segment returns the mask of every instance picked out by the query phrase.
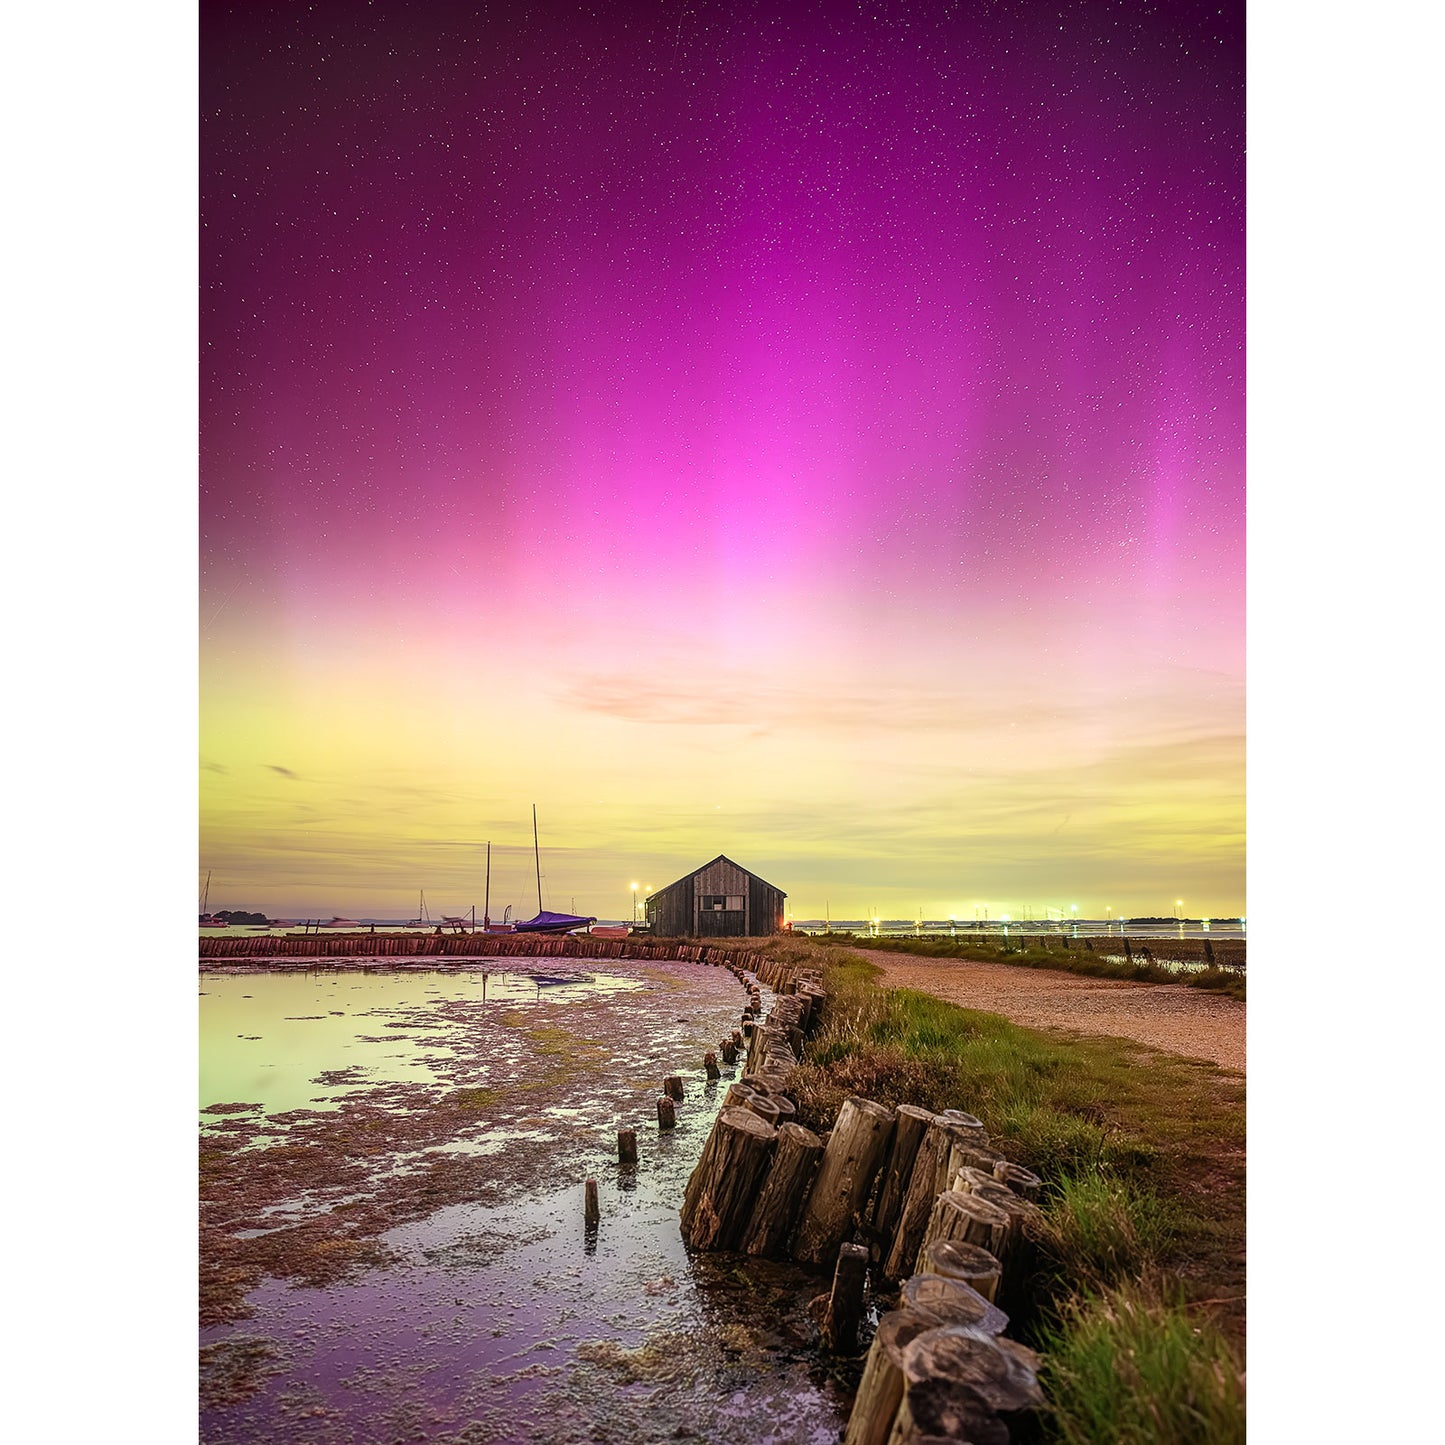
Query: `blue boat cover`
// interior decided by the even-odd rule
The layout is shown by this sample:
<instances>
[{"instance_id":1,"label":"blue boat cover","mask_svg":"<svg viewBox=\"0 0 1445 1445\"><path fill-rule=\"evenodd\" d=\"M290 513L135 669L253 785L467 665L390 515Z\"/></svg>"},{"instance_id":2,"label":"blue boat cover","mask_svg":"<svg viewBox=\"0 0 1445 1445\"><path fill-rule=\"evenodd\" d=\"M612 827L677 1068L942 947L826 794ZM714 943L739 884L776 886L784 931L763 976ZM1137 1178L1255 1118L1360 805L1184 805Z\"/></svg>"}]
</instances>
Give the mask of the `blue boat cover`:
<instances>
[{"instance_id":1,"label":"blue boat cover","mask_svg":"<svg viewBox=\"0 0 1445 1445\"><path fill-rule=\"evenodd\" d=\"M533 919L517 922L514 926L514 932L564 932L591 925L596 922L595 917L584 917L541 910Z\"/></svg>"}]
</instances>

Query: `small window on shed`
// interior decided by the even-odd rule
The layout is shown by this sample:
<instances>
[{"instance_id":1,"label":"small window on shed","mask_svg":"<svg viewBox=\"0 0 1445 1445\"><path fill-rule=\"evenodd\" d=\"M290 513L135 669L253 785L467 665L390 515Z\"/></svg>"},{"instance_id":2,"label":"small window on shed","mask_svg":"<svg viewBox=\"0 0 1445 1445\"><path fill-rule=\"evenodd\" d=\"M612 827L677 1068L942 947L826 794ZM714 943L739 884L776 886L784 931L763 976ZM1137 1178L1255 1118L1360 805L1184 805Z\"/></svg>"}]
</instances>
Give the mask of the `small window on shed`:
<instances>
[{"instance_id":1,"label":"small window on shed","mask_svg":"<svg viewBox=\"0 0 1445 1445\"><path fill-rule=\"evenodd\" d=\"M727 900L724 896L712 895L704 895L702 899L702 910L707 911L724 911Z\"/></svg>"},{"instance_id":2,"label":"small window on shed","mask_svg":"<svg viewBox=\"0 0 1445 1445\"><path fill-rule=\"evenodd\" d=\"M728 896L726 902L726 907L727 911L742 911L744 905L742 896Z\"/></svg>"}]
</instances>

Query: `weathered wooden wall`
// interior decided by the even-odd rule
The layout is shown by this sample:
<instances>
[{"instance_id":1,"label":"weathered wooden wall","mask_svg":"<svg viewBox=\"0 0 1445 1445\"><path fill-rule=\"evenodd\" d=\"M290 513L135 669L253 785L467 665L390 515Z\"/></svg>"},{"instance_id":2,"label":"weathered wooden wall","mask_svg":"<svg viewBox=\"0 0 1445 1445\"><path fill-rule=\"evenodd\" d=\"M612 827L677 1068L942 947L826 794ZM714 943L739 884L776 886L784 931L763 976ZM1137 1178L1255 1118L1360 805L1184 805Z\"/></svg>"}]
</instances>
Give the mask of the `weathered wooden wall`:
<instances>
[{"instance_id":1,"label":"weathered wooden wall","mask_svg":"<svg viewBox=\"0 0 1445 1445\"><path fill-rule=\"evenodd\" d=\"M758 936L782 932L784 925L784 904L786 895L783 891L749 874L750 886L749 899L750 932Z\"/></svg>"},{"instance_id":2,"label":"weathered wooden wall","mask_svg":"<svg viewBox=\"0 0 1445 1445\"><path fill-rule=\"evenodd\" d=\"M660 936L677 937L689 934L692 930L692 900L691 875L650 895L646 902L646 918L653 932Z\"/></svg>"},{"instance_id":3,"label":"weathered wooden wall","mask_svg":"<svg viewBox=\"0 0 1445 1445\"><path fill-rule=\"evenodd\" d=\"M722 856L652 895L646 901L646 916L655 935L664 936L727 937L762 936L783 930L785 893ZM743 900L742 910L718 912L702 909L702 899L708 896L738 897Z\"/></svg>"},{"instance_id":4,"label":"weathered wooden wall","mask_svg":"<svg viewBox=\"0 0 1445 1445\"><path fill-rule=\"evenodd\" d=\"M757 931L751 925L748 907L752 875L725 858L719 858L694 874L692 880L692 918L689 933L696 936L747 936ZM718 912L706 910L702 907L703 897L710 896L738 897L744 906L739 910Z\"/></svg>"}]
</instances>

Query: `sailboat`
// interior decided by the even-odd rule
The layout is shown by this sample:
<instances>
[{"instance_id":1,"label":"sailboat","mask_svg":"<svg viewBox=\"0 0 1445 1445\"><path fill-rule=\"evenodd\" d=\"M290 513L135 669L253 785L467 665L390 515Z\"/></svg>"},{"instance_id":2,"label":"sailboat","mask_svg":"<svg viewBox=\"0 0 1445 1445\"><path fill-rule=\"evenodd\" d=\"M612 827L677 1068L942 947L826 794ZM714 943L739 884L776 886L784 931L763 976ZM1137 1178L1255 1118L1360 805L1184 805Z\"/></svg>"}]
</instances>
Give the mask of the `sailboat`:
<instances>
[{"instance_id":1,"label":"sailboat","mask_svg":"<svg viewBox=\"0 0 1445 1445\"><path fill-rule=\"evenodd\" d=\"M209 869L200 908L199 926L203 928L224 928L229 926L228 920L214 916L208 910L209 889L212 873Z\"/></svg>"},{"instance_id":2,"label":"sailboat","mask_svg":"<svg viewBox=\"0 0 1445 1445\"><path fill-rule=\"evenodd\" d=\"M419 890L419 908L417 917L406 922L405 927L426 927L431 925L428 917L425 903L424 890Z\"/></svg>"},{"instance_id":3,"label":"sailboat","mask_svg":"<svg viewBox=\"0 0 1445 1445\"><path fill-rule=\"evenodd\" d=\"M534 838L534 856L536 860L538 912L534 918L514 924L514 931L520 933L569 933L579 929L588 927L597 921L595 917L585 917L548 911L543 909L540 868L540 852L537 829L536 808L534 803L533 808Z\"/></svg>"},{"instance_id":4,"label":"sailboat","mask_svg":"<svg viewBox=\"0 0 1445 1445\"><path fill-rule=\"evenodd\" d=\"M510 933L514 931L513 925L507 920L506 915L510 910L510 904L504 911L504 919L499 923L493 923L489 914L490 886L490 861L491 845L489 840L487 844L484 902L484 916L482 930L483 934L493 934Z\"/></svg>"}]
</instances>

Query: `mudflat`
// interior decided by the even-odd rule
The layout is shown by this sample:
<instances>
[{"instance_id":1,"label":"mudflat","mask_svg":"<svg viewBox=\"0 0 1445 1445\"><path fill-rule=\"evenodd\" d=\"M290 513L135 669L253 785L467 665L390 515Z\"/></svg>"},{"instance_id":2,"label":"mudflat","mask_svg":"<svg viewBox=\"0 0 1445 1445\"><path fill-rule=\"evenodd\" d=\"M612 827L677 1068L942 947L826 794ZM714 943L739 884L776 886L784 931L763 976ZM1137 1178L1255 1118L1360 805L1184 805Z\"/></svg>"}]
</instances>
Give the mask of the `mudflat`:
<instances>
[{"instance_id":1,"label":"mudflat","mask_svg":"<svg viewBox=\"0 0 1445 1445\"><path fill-rule=\"evenodd\" d=\"M1061 1029L1128 1039L1188 1058L1205 1059L1224 1068L1245 1073L1246 1005L1240 1001L1184 985L1143 984L998 963L951 959L924 959L878 950L852 949L883 969L885 986L910 988L965 1007L999 1014L1024 1027Z\"/></svg>"}]
</instances>

